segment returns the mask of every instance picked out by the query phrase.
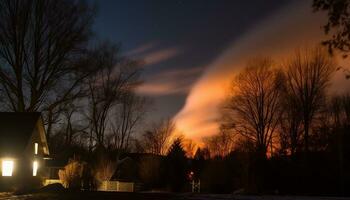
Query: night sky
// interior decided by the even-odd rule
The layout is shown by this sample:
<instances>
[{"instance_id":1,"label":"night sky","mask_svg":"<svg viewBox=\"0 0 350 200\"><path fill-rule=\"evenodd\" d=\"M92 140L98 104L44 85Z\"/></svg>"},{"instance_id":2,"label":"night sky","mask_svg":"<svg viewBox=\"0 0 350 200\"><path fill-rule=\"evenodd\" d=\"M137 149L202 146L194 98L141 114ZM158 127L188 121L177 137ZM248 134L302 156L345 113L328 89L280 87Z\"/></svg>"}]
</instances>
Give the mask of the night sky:
<instances>
[{"instance_id":1,"label":"night sky","mask_svg":"<svg viewBox=\"0 0 350 200\"><path fill-rule=\"evenodd\" d=\"M181 1L147 0L107 0L97 2L98 8L97 18L94 27L97 35L101 38L122 44L123 51L133 57L144 59L145 61L152 60L145 68L143 73L146 83L150 81L154 82L154 76L158 78L164 73L175 70L196 68L195 72L188 74L176 83L163 83L164 84L175 84L166 91L143 91L144 94L154 97L153 116L170 117L176 113L183 105L187 91L202 69L227 47L231 41L243 34L250 27L287 2L283 0L256 1L241 1L223 0L215 1L185 0ZM162 79L156 83L162 84Z\"/></svg>"},{"instance_id":2,"label":"night sky","mask_svg":"<svg viewBox=\"0 0 350 200\"><path fill-rule=\"evenodd\" d=\"M269 56L278 56L288 53L299 44L312 44L321 42L320 35L324 35L321 29L321 17L312 12L311 1L263 0L240 1L232 0L172 0L106 0L96 2L98 10L94 27L97 38L121 44L125 55L146 61L142 73L144 84L138 88L137 93L153 98L153 104L146 119L147 123L156 122L163 118L174 118L180 131L194 138L210 135L217 130L215 110L222 98L223 91L226 86L223 82L229 79L228 73L233 74L234 70L241 66L246 57L269 53Z\"/></svg>"}]
</instances>

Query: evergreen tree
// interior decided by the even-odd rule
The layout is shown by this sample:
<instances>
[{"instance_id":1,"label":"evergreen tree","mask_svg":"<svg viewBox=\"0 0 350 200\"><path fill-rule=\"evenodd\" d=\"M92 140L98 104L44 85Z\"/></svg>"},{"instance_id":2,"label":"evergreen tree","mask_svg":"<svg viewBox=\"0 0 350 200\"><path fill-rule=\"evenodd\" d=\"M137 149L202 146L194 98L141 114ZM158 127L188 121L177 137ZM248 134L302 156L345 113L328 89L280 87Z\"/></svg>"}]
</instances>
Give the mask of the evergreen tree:
<instances>
[{"instance_id":1,"label":"evergreen tree","mask_svg":"<svg viewBox=\"0 0 350 200\"><path fill-rule=\"evenodd\" d=\"M167 155L168 171L168 178L170 189L175 192L179 192L183 189L186 182L187 161L186 154L186 153L182 145L182 140L179 138L175 140L171 146Z\"/></svg>"}]
</instances>

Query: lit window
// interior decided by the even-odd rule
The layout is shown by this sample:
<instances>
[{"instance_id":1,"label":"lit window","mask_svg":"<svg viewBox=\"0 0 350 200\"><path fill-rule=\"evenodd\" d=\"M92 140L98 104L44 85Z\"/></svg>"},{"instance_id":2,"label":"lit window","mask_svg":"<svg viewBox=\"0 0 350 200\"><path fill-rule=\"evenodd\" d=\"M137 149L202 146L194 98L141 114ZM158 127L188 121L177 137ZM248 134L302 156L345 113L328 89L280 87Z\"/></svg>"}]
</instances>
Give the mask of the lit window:
<instances>
[{"instance_id":1,"label":"lit window","mask_svg":"<svg viewBox=\"0 0 350 200\"><path fill-rule=\"evenodd\" d=\"M38 153L38 143L35 143L34 146L34 152L36 156Z\"/></svg>"},{"instance_id":2,"label":"lit window","mask_svg":"<svg viewBox=\"0 0 350 200\"><path fill-rule=\"evenodd\" d=\"M37 174L38 167L38 163L39 162L35 161L33 163L33 176L36 176Z\"/></svg>"},{"instance_id":3,"label":"lit window","mask_svg":"<svg viewBox=\"0 0 350 200\"><path fill-rule=\"evenodd\" d=\"M14 161L12 160L3 160L2 163L2 176L12 176L13 171Z\"/></svg>"}]
</instances>

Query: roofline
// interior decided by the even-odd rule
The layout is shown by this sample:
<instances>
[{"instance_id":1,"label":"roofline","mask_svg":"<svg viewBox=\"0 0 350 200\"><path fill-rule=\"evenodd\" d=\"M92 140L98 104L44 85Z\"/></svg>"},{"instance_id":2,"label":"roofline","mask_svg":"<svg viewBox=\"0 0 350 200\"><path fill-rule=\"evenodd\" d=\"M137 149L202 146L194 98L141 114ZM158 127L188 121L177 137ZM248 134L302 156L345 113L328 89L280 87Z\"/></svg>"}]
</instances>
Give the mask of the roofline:
<instances>
[{"instance_id":1,"label":"roofline","mask_svg":"<svg viewBox=\"0 0 350 200\"><path fill-rule=\"evenodd\" d=\"M46 136L46 131L43 118L41 112L38 120L39 122L40 120L43 126L43 131L44 137L43 137L45 141L45 146L47 150L47 155L51 155L50 154L48 143ZM38 133L41 134L41 132Z\"/></svg>"}]
</instances>

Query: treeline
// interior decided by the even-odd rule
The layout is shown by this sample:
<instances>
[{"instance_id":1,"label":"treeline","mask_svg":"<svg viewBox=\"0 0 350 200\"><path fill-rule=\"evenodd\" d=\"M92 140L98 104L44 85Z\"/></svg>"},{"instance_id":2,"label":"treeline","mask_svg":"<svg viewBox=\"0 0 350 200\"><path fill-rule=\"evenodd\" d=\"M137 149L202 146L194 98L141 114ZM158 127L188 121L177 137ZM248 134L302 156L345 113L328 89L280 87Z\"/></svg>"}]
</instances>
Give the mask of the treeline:
<instances>
[{"instance_id":1,"label":"treeline","mask_svg":"<svg viewBox=\"0 0 350 200\"><path fill-rule=\"evenodd\" d=\"M347 187L350 183L350 149L347 144L350 140L350 94L337 94L329 88L333 76L338 67L333 58L321 47L311 48L299 49L283 63L278 63L270 58L260 57L249 60L246 67L241 70L232 81L232 86L228 93L228 97L221 107L220 131L217 135L204 139L202 147L197 149L193 155L188 153L187 172L187 187L190 180L201 181L201 192L222 193L277 194L312 195L349 195ZM194 150L189 141L182 141L182 147L188 151ZM188 177L191 170L194 174Z\"/></svg>"},{"instance_id":2,"label":"treeline","mask_svg":"<svg viewBox=\"0 0 350 200\"><path fill-rule=\"evenodd\" d=\"M238 73L232 82L232 86L228 93L228 97L221 107L220 131L217 135L204 139L202 148L196 148L192 142L181 137L177 139L172 138L175 127L171 120L166 120L147 129L143 133L134 144L133 148L123 152L121 159L132 158L136 167L132 174L136 180L144 183L144 189L155 189L175 191L190 191L191 181L201 182L201 191L215 193L280 194L309 195L349 195L346 187L350 182L349 160L350 149L347 144L350 140L350 94L344 94L337 95L330 91L331 79L338 67L331 56L321 48L310 48L296 51L288 60L281 64L269 58L255 58L247 62L247 66ZM104 155L110 155L107 161L97 162L92 166L101 166L99 170L106 171L110 169L109 176L100 180L109 180L118 168L122 169L123 164L118 162L115 158L116 153L104 147ZM97 154L96 159L92 159L91 164L100 158L102 154ZM121 175L130 173L120 171Z\"/></svg>"},{"instance_id":3,"label":"treeline","mask_svg":"<svg viewBox=\"0 0 350 200\"><path fill-rule=\"evenodd\" d=\"M346 186L350 184L350 149L347 144L350 140L350 94L333 95L329 88L332 76L336 70L336 64L326 51L321 48L299 50L288 60L282 64L277 63L269 58L257 58L250 60L233 81L229 96L227 100L222 107L221 132L217 135L207 139L205 151L210 152L212 159L206 161L208 166L214 165L222 170L217 170L218 175L213 177L223 177L216 180L221 186L221 190L228 192L232 190L243 189L247 192L262 193L336 195L349 195ZM230 178L226 177L231 174Z\"/></svg>"}]
</instances>

